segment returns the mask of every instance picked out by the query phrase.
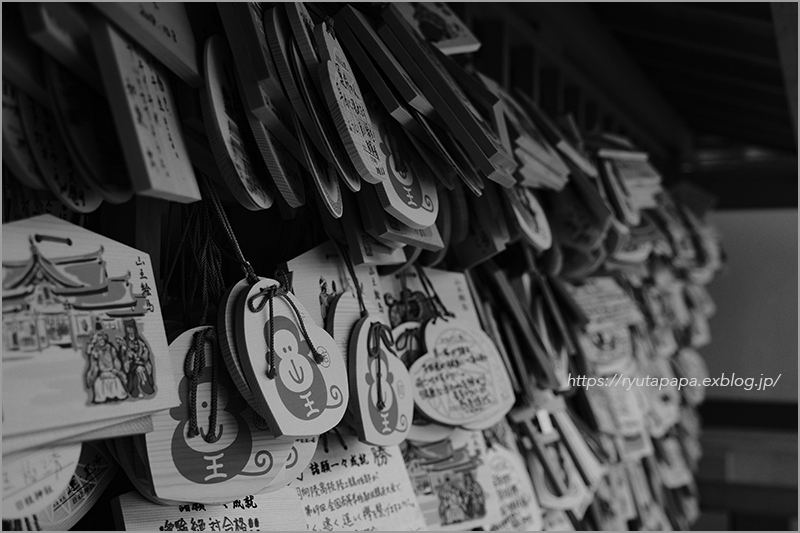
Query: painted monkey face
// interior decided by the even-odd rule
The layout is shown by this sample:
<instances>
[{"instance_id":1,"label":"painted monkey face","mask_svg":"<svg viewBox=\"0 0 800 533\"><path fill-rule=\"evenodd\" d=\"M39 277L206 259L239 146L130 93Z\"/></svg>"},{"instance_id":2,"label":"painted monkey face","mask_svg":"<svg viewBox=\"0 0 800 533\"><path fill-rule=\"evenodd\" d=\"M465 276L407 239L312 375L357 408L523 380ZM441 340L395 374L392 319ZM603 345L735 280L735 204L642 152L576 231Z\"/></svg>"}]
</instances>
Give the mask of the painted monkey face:
<instances>
[{"instance_id":1,"label":"painted monkey face","mask_svg":"<svg viewBox=\"0 0 800 533\"><path fill-rule=\"evenodd\" d=\"M207 454L228 448L236 440L239 430L239 422L234 414L226 410L230 396L226 387L221 382L218 386L217 412L215 433L218 438L215 442L206 442L205 437L212 430L209 426L211 410L212 384L208 381L198 384L197 397L197 421L200 435L189 438L187 434L190 425L185 425L183 435L187 445L195 451Z\"/></svg>"},{"instance_id":2,"label":"painted monkey face","mask_svg":"<svg viewBox=\"0 0 800 533\"><path fill-rule=\"evenodd\" d=\"M275 331L275 363L278 370L279 378L291 392L301 393L307 390L312 386L314 379L314 371L312 363L306 353L299 353L302 346L304 352L308 351L306 343L299 343L295 332L285 329Z\"/></svg>"},{"instance_id":3,"label":"painted monkey face","mask_svg":"<svg viewBox=\"0 0 800 533\"><path fill-rule=\"evenodd\" d=\"M327 397L326 383L319 366L312 358L308 343L301 337L296 324L287 317L279 316L274 318L274 342L276 374L275 378L277 390L286 408L295 416L301 420L309 420L317 417L326 409ZM265 339L270 339L269 322L264 327Z\"/></svg>"}]
</instances>

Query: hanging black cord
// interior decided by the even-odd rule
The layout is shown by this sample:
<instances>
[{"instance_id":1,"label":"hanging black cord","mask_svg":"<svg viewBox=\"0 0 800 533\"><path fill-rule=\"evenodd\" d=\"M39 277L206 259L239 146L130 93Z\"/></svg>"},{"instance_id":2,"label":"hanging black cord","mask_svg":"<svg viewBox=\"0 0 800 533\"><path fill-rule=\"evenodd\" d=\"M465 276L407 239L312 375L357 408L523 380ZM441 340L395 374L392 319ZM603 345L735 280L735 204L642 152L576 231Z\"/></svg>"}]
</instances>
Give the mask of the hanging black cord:
<instances>
[{"instance_id":1,"label":"hanging black cord","mask_svg":"<svg viewBox=\"0 0 800 533\"><path fill-rule=\"evenodd\" d=\"M349 255L347 245L338 243L333 239L331 239L345 264L351 277L356 289L356 294L359 304L361 316L365 318L368 314L363 297L362 288L357 276L353 262Z\"/></svg>"},{"instance_id":2,"label":"hanging black cord","mask_svg":"<svg viewBox=\"0 0 800 533\"><path fill-rule=\"evenodd\" d=\"M280 272L284 283L263 288L257 293L248 298L247 305L249 310L254 313L261 312L268 303L269 307L269 314L270 334L267 358L268 366L266 374L270 380L275 376L274 353L274 310L273 301L276 296L281 297L287 302L297 317L299 327L304 338L308 345L316 363L319 364L324 361L324 357L317 349L314 345L308 333L302 316L294 302L288 297L287 282L285 274ZM256 302L260 297L260 301Z\"/></svg>"},{"instance_id":3,"label":"hanging black cord","mask_svg":"<svg viewBox=\"0 0 800 533\"><path fill-rule=\"evenodd\" d=\"M385 407L382 391L382 385L381 348L381 340L388 349L396 356L393 349L394 345L394 341L391 330L384 324L380 322L371 322L368 334L368 351L369 357L377 359L376 364L376 384L378 399L376 405L380 411Z\"/></svg>"},{"instance_id":4,"label":"hanging black cord","mask_svg":"<svg viewBox=\"0 0 800 533\"><path fill-rule=\"evenodd\" d=\"M202 438L209 443L213 443L219 438L216 436L217 418L218 380L218 365L215 355L216 336L213 329L209 327L193 333L193 342L185 360L184 369L185 376L191 380L190 385L189 420L188 436L193 437L201 434L198 427L197 414L197 391L199 379L205 367L205 343L211 343L211 357L212 375L211 406L209 416L209 431Z\"/></svg>"},{"instance_id":5,"label":"hanging black cord","mask_svg":"<svg viewBox=\"0 0 800 533\"><path fill-rule=\"evenodd\" d=\"M259 279L251 265L245 258L243 254L230 224L214 187L209 178L202 172L198 172L201 179L199 181L203 188L204 196L210 199L211 203L226 234L236 253L236 257L239 262L248 282L252 284L258 283Z\"/></svg>"},{"instance_id":6,"label":"hanging black cord","mask_svg":"<svg viewBox=\"0 0 800 533\"><path fill-rule=\"evenodd\" d=\"M439 318L443 318L446 322L448 318L454 318L455 314L451 313L444 305L430 280L425 273L422 267L415 265L416 270L428 299L430 307L434 315L434 321Z\"/></svg>"}]
</instances>

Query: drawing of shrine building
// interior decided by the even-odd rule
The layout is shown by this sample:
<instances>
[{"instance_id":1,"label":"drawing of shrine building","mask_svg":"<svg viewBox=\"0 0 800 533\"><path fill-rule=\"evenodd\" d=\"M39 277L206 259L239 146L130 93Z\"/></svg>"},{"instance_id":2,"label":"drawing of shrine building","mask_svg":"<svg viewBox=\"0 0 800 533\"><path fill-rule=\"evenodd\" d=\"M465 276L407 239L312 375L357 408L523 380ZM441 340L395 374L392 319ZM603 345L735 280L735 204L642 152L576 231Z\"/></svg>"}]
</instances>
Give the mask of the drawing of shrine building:
<instances>
[{"instance_id":1,"label":"drawing of shrine building","mask_svg":"<svg viewBox=\"0 0 800 533\"><path fill-rule=\"evenodd\" d=\"M3 329L3 354L10 352L36 352L51 346L80 349L96 329L115 330L122 337L122 317L143 316L152 307L144 295L133 293L129 272L119 277L109 277L103 257L103 246L93 253L52 258L45 257L31 237L31 255L27 260L3 262L2 301Z\"/></svg>"}]
</instances>

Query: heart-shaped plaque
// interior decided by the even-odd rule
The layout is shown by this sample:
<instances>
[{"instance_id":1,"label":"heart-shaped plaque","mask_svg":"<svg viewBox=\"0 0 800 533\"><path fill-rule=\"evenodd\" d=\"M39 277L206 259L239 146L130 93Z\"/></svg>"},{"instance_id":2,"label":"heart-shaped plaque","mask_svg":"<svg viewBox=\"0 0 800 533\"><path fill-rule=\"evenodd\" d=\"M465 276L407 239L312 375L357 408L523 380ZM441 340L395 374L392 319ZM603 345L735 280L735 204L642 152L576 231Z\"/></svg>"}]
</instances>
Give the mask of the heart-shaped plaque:
<instances>
[{"instance_id":1,"label":"heart-shaped plaque","mask_svg":"<svg viewBox=\"0 0 800 533\"><path fill-rule=\"evenodd\" d=\"M437 422L456 426L465 425L476 429L481 425L485 429L496 423L498 411L509 411L514 401L514 392L500 355L491 339L480 329L467 327L457 319L435 319L426 324L424 333L426 353L414 362L410 369L416 405L427 417Z\"/></svg>"},{"instance_id":2,"label":"heart-shaped plaque","mask_svg":"<svg viewBox=\"0 0 800 533\"><path fill-rule=\"evenodd\" d=\"M321 434L333 428L343 417L349 397L345 364L342 355L333 338L323 329L316 325L294 295L281 288L276 280L262 278L247 291L243 292L237 305L236 330L239 355L248 383L262 414L274 435L303 437Z\"/></svg>"},{"instance_id":3,"label":"heart-shaped plaque","mask_svg":"<svg viewBox=\"0 0 800 533\"><path fill-rule=\"evenodd\" d=\"M402 361L394 352L390 326L385 320L376 315L363 317L354 327L350 337L348 366L350 373L351 410L356 412L356 429L360 440L378 446L399 445L407 436L410 429L414 406L409 373Z\"/></svg>"},{"instance_id":4,"label":"heart-shaped plaque","mask_svg":"<svg viewBox=\"0 0 800 533\"><path fill-rule=\"evenodd\" d=\"M184 374L179 386L180 405L168 411L160 411L153 415L154 430L146 435L147 459L156 496L160 499L204 503L226 502L268 489L282 471L294 443L294 439L276 438L267 430L260 416L249 406L232 381L219 354L214 354L216 340L206 335L215 331L210 326L187 330L170 344L170 356L175 374ZM204 351L201 369L196 358L189 365L185 364L187 357L193 357L200 342Z\"/></svg>"}]
</instances>

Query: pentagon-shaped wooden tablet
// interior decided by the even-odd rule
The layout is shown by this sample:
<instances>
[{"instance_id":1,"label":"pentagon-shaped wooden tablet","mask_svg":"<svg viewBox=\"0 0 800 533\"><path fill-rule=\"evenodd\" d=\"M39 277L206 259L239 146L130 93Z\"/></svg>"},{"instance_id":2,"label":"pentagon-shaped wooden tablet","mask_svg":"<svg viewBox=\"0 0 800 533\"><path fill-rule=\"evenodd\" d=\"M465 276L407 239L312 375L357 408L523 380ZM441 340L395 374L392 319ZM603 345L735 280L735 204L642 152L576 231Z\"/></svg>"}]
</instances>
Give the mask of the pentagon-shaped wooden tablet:
<instances>
[{"instance_id":1,"label":"pentagon-shaped wooden tablet","mask_svg":"<svg viewBox=\"0 0 800 533\"><path fill-rule=\"evenodd\" d=\"M436 221L439 209L439 201L435 182L428 166L422 158L404 130L383 108L374 95L368 94L365 99L370 118L379 135L378 144L378 153L387 171L388 179L378 183L375 187L380 203L387 212L410 227L417 229L423 229L432 226Z\"/></svg>"},{"instance_id":2,"label":"pentagon-shaped wooden tablet","mask_svg":"<svg viewBox=\"0 0 800 533\"><path fill-rule=\"evenodd\" d=\"M346 369L343 358L333 338L313 322L298 300L290 293L273 296L271 316L269 303L264 301L270 288L278 286L278 281L263 278L246 292L242 293L237 304L236 326L239 355L250 387L271 431L277 436L303 437L322 434L335 426L343 417L349 397ZM304 331L322 358L318 363L305 337ZM270 339L274 340L274 352L270 357ZM268 369L272 371L272 377L267 376Z\"/></svg>"},{"instance_id":3,"label":"pentagon-shaped wooden tablet","mask_svg":"<svg viewBox=\"0 0 800 533\"><path fill-rule=\"evenodd\" d=\"M378 133L374 127L353 71L343 50L333 34L328 28L327 22L315 26L314 35L320 56L320 63L318 74L323 93L337 130L343 141L351 161L360 177L369 183L376 184L388 179L388 171L378 152Z\"/></svg>"},{"instance_id":4,"label":"pentagon-shaped wooden tablet","mask_svg":"<svg viewBox=\"0 0 800 533\"><path fill-rule=\"evenodd\" d=\"M456 319L436 319L426 324L424 333L426 353L411 365L410 372L414 386L414 396L417 408L429 418L443 424L476 426L494 417L500 406L513 404L514 393L500 355L490 338L480 329L466 328Z\"/></svg>"},{"instance_id":5,"label":"pentagon-shaped wooden tablet","mask_svg":"<svg viewBox=\"0 0 800 533\"><path fill-rule=\"evenodd\" d=\"M53 114L28 96L24 95L18 100L20 112L32 153L39 167L42 176L51 191L58 199L74 211L82 213L93 212L103 201L95 190L87 186L83 180L79 178L79 172L70 157L63 139L59 131Z\"/></svg>"},{"instance_id":6,"label":"pentagon-shaped wooden tablet","mask_svg":"<svg viewBox=\"0 0 800 533\"><path fill-rule=\"evenodd\" d=\"M192 393L193 379L184 374L178 388L180 406L153 414L154 430L146 435L147 455L156 496L162 499L208 503L227 502L265 490L281 472L293 444L293 439L276 438L259 423L260 418L249 406L229 377L219 354L210 342L206 340L203 369L191 367L196 373L196 393ZM187 355L194 343L196 334L213 328L205 326L186 331L170 344L170 356L175 374L183 374ZM199 435L189 433L192 410L196 419ZM212 420L216 420L216 427L208 427Z\"/></svg>"},{"instance_id":7,"label":"pentagon-shaped wooden tablet","mask_svg":"<svg viewBox=\"0 0 800 533\"><path fill-rule=\"evenodd\" d=\"M216 34L208 39L205 46L204 59L206 82L205 91L201 102L204 120L213 153L226 185L240 204L251 211L269 208L274 200L272 192L268 187L256 174L258 155L249 143L245 111L238 96L232 55L225 40Z\"/></svg>"},{"instance_id":8,"label":"pentagon-shaped wooden tablet","mask_svg":"<svg viewBox=\"0 0 800 533\"><path fill-rule=\"evenodd\" d=\"M347 364L349 353L349 345L351 338L351 334L357 322L362 318L360 305L357 297L351 292L345 292L336 295L329 305L326 318L325 329L334 339ZM373 315L377 315L378 311L374 302L368 300L364 302L368 313Z\"/></svg>"},{"instance_id":9,"label":"pentagon-shaped wooden tablet","mask_svg":"<svg viewBox=\"0 0 800 533\"><path fill-rule=\"evenodd\" d=\"M378 446L399 445L407 436L410 429L414 406L410 376L404 364L393 352L390 325L377 315L363 317L354 327L351 336L348 361L351 402L351 410L355 412L356 430L361 441Z\"/></svg>"}]
</instances>

